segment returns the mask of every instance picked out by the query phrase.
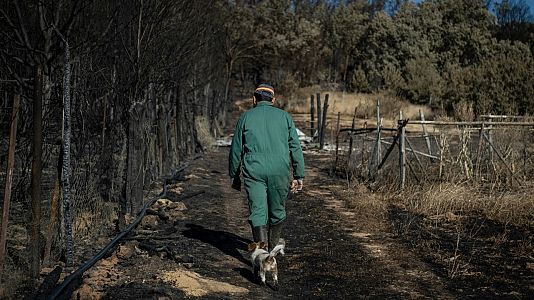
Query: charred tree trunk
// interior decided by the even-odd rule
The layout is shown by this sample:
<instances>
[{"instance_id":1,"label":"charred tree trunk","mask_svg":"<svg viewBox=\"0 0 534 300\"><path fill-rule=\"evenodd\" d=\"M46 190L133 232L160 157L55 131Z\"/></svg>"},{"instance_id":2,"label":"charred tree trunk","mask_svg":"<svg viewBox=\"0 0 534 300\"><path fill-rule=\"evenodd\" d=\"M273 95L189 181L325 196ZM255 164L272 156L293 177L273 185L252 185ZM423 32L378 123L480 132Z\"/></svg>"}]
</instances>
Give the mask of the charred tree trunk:
<instances>
[{"instance_id":1,"label":"charred tree trunk","mask_svg":"<svg viewBox=\"0 0 534 300\"><path fill-rule=\"evenodd\" d=\"M144 149L142 143L142 139L140 135L140 122L142 121L141 114L138 110L139 104L134 103L132 108L130 109L129 126L129 141L127 165L128 170L127 173L127 199L128 207L127 212L135 215L142 204L143 195L144 175L143 164L144 166Z\"/></svg>"},{"instance_id":2,"label":"charred tree trunk","mask_svg":"<svg viewBox=\"0 0 534 300\"><path fill-rule=\"evenodd\" d=\"M175 112L176 121L175 119L176 125L176 148L179 159L179 161L183 161L183 109L181 101L181 96L179 88L178 88L176 92L175 99L175 106L176 114Z\"/></svg>"},{"instance_id":3,"label":"charred tree trunk","mask_svg":"<svg viewBox=\"0 0 534 300\"><path fill-rule=\"evenodd\" d=\"M130 116L128 112L125 112L126 115L123 121L123 127L125 138L124 144L126 157L124 159L124 163L122 173L122 187L121 194L119 198L119 207L118 220L117 227L118 231L122 231L126 226L126 215L128 212L128 201L129 197L128 192L128 188L129 168L128 163L130 159Z\"/></svg>"},{"instance_id":4,"label":"charred tree trunk","mask_svg":"<svg viewBox=\"0 0 534 300\"><path fill-rule=\"evenodd\" d=\"M6 243L9 212L11 192L12 176L14 167L15 149L17 129L18 114L20 103L20 95L16 95L14 98L10 132L8 154L8 159L6 176L4 194L4 198L2 214L2 220L0 232L0 282L2 277L6 251Z\"/></svg>"},{"instance_id":5,"label":"charred tree trunk","mask_svg":"<svg viewBox=\"0 0 534 300\"><path fill-rule=\"evenodd\" d=\"M43 70L41 65L37 65L35 70L34 89L33 114L33 129L32 152L32 177L31 175L32 217L30 235L30 256L31 263L30 265L31 275L33 279L37 279L39 275L41 263L40 260L40 233L41 211L41 185L42 163L42 142L43 138L42 133L42 90Z\"/></svg>"},{"instance_id":6,"label":"charred tree trunk","mask_svg":"<svg viewBox=\"0 0 534 300\"><path fill-rule=\"evenodd\" d=\"M158 153L159 158L158 160L160 165L158 169L158 176L162 174L166 174L168 169L168 165L166 160L167 156L167 141L165 131L166 123L165 112L165 101L163 101L163 98L160 98L160 102L157 106L157 112L156 110L157 117L157 121L156 123L157 127L158 147Z\"/></svg>"},{"instance_id":7,"label":"charred tree trunk","mask_svg":"<svg viewBox=\"0 0 534 300\"><path fill-rule=\"evenodd\" d=\"M63 97L63 106L64 111L63 118L63 155L62 178L62 188L64 221L67 265L70 266L73 264L73 250L72 227L72 222L70 208L70 172L71 168L70 163L70 149L71 145L70 141L71 137L71 104L70 81L70 53L69 46L65 39L61 36L65 44L65 59Z\"/></svg>"},{"instance_id":8,"label":"charred tree trunk","mask_svg":"<svg viewBox=\"0 0 534 300\"><path fill-rule=\"evenodd\" d=\"M180 106L180 118L179 122L181 123L180 139L181 147L181 151L182 155L181 160L183 161L188 154L188 147L189 143L187 143L188 133L189 129L188 125L187 120L186 101L185 96L183 91L180 91L180 98L179 102Z\"/></svg>"}]
</instances>

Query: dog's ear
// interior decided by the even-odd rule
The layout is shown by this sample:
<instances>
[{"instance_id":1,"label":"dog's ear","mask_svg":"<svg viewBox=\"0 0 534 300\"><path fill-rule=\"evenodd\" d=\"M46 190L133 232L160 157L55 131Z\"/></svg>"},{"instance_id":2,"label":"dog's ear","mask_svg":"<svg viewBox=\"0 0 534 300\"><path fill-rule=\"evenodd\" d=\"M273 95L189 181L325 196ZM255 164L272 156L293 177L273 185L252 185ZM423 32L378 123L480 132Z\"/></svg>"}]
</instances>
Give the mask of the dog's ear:
<instances>
[{"instance_id":1,"label":"dog's ear","mask_svg":"<svg viewBox=\"0 0 534 300\"><path fill-rule=\"evenodd\" d=\"M254 251L258 246L258 244L253 242L253 243L248 244L248 251Z\"/></svg>"},{"instance_id":2,"label":"dog's ear","mask_svg":"<svg viewBox=\"0 0 534 300\"><path fill-rule=\"evenodd\" d=\"M263 249L267 248L267 244L266 243L262 241L262 242L259 243L259 248Z\"/></svg>"}]
</instances>

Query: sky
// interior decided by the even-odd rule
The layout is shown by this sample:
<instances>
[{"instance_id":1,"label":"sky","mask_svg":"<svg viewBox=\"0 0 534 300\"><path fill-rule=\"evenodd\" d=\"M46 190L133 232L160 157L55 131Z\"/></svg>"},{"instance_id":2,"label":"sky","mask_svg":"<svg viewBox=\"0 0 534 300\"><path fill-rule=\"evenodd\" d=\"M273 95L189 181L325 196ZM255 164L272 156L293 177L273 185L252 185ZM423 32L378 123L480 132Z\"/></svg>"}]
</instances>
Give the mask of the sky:
<instances>
[{"instance_id":1,"label":"sky","mask_svg":"<svg viewBox=\"0 0 534 300\"><path fill-rule=\"evenodd\" d=\"M526 4L530 7L530 11L533 16L534 14L534 0L525 0ZM425 0L412 0L417 3L424 1ZM517 0L515 1L519 1L521 0Z\"/></svg>"}]
</instances>

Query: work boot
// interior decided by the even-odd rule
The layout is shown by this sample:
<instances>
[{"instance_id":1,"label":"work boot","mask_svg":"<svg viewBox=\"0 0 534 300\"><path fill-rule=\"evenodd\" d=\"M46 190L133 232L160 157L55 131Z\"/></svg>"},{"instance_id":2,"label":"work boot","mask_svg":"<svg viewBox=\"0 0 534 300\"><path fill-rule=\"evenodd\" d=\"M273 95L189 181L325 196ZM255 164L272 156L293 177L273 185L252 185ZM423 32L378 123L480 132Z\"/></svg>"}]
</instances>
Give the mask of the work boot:
<instances>
[{"instance_id":1,"label":"work boot","mask_svg":"<svg viewBox=\"0 0 534 300\"><path fill-rule=\"evenodd\" d=\"M278 223L273 225L270 225L269 230L269 235L268 250L269 252L275 247L278 245L280 240L284 221L282 221Z\"/></svg>"},{"instance_id":2,"label":"work boot","mask_svg":"<svg viewBox=\"0 0 534 300\"><path fill-rule=\"evenodd\" d=\"M268 240L268 236L267 227L266 225L260 226L255 226L255 227L251 225L252 229L254 243L258 243L263 242L266 244L265 247L266 248L269 246L267 244ZM253 262L253 270L255 281L256 279L258 284L262 282L259 276L259 266L255 266Z\"/></svg>"},{"instance_id":3,"label":"work boot","mask_svg":"<svg viewBox=\"0 0 534 300\"><path fill-rule=\"evenodd\" d=\"M261 242L265 242L267 248L268 239L267 226L265 225L261 226L258 226L252 227L253 239L255 243Z\"/></svg>"}]
</instances>

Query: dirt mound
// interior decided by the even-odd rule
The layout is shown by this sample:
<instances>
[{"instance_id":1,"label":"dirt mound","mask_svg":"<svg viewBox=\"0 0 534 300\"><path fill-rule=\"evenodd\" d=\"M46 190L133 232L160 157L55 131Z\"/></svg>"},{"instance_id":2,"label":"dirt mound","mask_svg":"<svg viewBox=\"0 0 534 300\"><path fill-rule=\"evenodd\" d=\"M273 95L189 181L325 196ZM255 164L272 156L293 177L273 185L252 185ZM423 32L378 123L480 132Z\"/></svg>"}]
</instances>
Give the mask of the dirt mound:
<instances>
[{"instance_id":1,"label":"dirt mound","mask_svg":"<svg viewBox=\"0 0 534 300\"><path fill-rule=\"evenodd\" d=\"M178 270L164 272L161 278L166 282L172 283L177 288L185 292L187 296L198 297L206 296L206 295L214 293L219 294L227 294L236 295L249 293L247 289L227 283L203 277L197 273L183 269L176 269Z\"/></svg>"}]
</instances>

